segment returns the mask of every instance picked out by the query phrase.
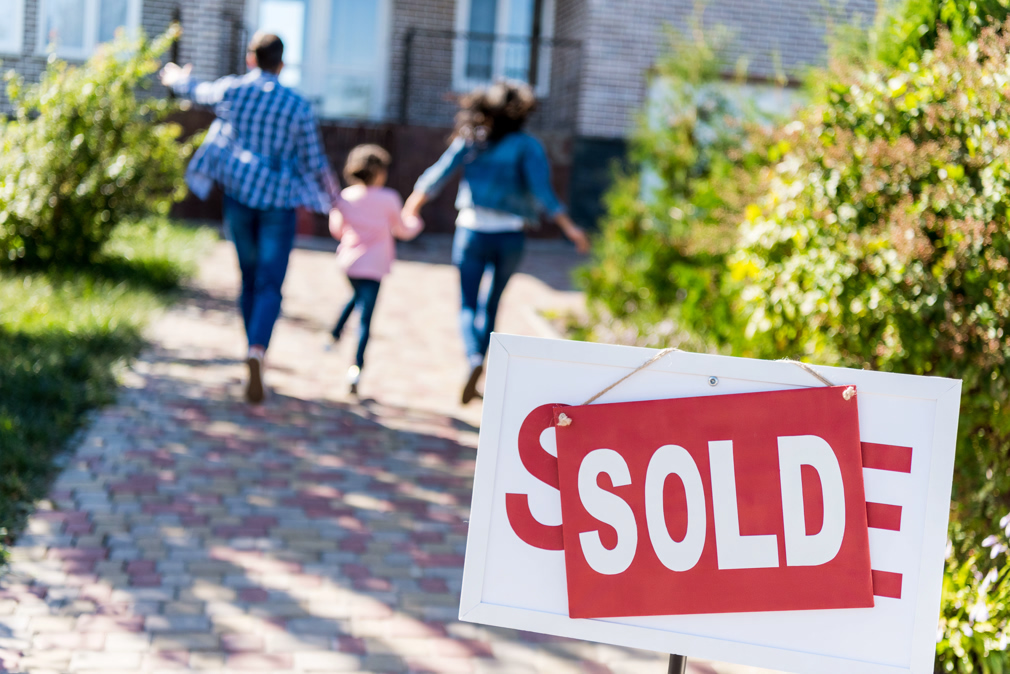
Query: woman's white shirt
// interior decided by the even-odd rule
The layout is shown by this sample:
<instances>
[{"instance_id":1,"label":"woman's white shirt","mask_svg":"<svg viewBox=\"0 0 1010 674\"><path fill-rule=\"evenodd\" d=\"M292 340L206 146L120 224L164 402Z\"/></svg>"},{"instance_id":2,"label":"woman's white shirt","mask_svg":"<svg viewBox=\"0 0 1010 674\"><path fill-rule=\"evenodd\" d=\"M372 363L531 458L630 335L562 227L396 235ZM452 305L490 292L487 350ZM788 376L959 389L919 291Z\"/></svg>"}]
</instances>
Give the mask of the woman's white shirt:
<instances>
[{"instance_id":1,"label":"woman's white shirt","mask_svg":"<svg viewBox=\"0 0 1010 674\"><path fill-rule=\"evenodd\" d=\"M506 212L478 207L460 209L456 222L456 226L484 233L493 233L523 231L526 222L521 216Z\"/></svg>"}]
</instances>

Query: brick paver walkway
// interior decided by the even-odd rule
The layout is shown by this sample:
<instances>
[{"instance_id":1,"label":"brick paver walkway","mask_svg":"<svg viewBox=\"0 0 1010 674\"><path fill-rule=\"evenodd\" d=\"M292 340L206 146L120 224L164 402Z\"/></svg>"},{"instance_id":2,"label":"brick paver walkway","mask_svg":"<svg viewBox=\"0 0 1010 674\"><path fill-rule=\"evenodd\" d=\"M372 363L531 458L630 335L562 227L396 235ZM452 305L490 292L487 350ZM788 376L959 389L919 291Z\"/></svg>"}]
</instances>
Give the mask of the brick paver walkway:
<instances>
[{"instance_id":1,"label":"brick paver walkway","mask_svg":"<svg viewBox=\"0 0 1010 674\"><path fill-rule=\"evenodd\" d=\"M239 321L232 305L237 283L233 253L225 242L213 249L188 297L151 327L152 346L127 375L119 402L98 414L13 552L13 563L0 584L0 672L248 671L295 672L666 672L665 657L653 654L456 622L480 408L456 403L464 366L456 330L456 279L448 260L448 239L431 236L408 248L382 290L359 401L347 397L342 377L351 359L351 342L327 354L323 348L330 323L349 291L325 251L297 250L293 256L284 317L278 327L267 380L274 394L262 408L241 402L243 371ZM505 297L500 330L542 335L548 329L536 310L580 301L565 285L575 254L558 242L532 244L525 268L538 274L517 276ZM694 674L718 671L703 663L694 663Z\"/></svg>"}]
</instances>

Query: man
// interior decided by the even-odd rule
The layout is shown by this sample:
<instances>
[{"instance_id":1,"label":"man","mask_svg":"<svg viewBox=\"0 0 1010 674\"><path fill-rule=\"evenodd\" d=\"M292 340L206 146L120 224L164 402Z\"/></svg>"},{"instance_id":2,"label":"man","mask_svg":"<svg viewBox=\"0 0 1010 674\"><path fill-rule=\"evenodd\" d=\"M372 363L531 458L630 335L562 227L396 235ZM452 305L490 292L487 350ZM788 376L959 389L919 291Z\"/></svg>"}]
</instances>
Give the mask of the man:
<instances>
[{"instance_id":1,"label":"man","mask_svg":"<svg viewBox=\"0 0 1010 674\"><path fill-rule=\"evenodd\" d=\"M283 66L283 42L274 34L258 33L252 38L247 55L248 75L228 76L213 82L201 82L191 77L192 65L167 64L161 72L161 82L181 96L214 108L217 118L189 166L186 179L193 193L205 200L215 182L225 193L224 222L237 251L242 280L240 304L248 342L247 362L249 374L246 398L256 404L264 399L264 358L280 308L282 287L295 234L297 206L327 213L339 198L339 190L321 146L317 124L309 102L277 81Z\"/></svg>"}]
</instances>

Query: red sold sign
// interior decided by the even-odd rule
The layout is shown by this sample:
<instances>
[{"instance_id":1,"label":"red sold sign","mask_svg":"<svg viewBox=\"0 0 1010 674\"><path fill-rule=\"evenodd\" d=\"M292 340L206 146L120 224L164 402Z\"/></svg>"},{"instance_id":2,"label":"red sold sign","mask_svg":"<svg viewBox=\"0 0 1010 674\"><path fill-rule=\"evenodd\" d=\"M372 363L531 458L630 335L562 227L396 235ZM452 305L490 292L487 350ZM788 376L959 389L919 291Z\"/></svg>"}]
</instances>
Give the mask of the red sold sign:
<instances>
[{"instance_id":1,"label":"red sold sign","mask_svg":"<svg viewBox=\"0 0 1010 674\"><path fill-rule=\"evenodd\" d=\"M856 400L843 397L844 387L826 388L575 407L555 408L555 417L563 412L572 422L557 428L558 459L531 449L530 437L549 425L544 407L532 412L520 434L520 454L529 473L560 489L570 617L578 618L873 607L873 598ZM521 495L509 494L506 503L513 530L529 544L548 549L561 549L561 527L544 527L531 518Z\"/></svg>"}]
</instances>

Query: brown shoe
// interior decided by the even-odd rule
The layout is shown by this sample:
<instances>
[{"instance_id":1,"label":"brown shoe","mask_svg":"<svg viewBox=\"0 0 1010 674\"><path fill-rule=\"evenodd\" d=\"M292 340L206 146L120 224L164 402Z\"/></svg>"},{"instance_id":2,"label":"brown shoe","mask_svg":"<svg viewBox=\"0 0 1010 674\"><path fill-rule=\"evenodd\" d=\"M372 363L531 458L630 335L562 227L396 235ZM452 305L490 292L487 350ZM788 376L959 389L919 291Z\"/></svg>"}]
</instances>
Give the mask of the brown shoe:
<instances>
[{"instance_id":1,"label":"brown shoe","mask_svg":"<svg viewBox=\"0 0 1010 674\"><path fill-rule=\"evenodd\" d=\"M483 369L483 365L477 365L472 368L468 379L464 387L461 398L462 404L467 404L472 401L477 394L477 384L482 373Z\"/></svg>"},{"instance_id":2,"label":"brown shoe","mask_svg":"<svg viewBox=\"0 0 1010 674\"><path fill-rule=\"evenodd\" d=\"M258 355L250 355L246 361L249 371L249 375L246 393L246 400L251 403L256 404L263 402L265 395L263 380L263 357Z\"/></svg>"}]
</instances>

